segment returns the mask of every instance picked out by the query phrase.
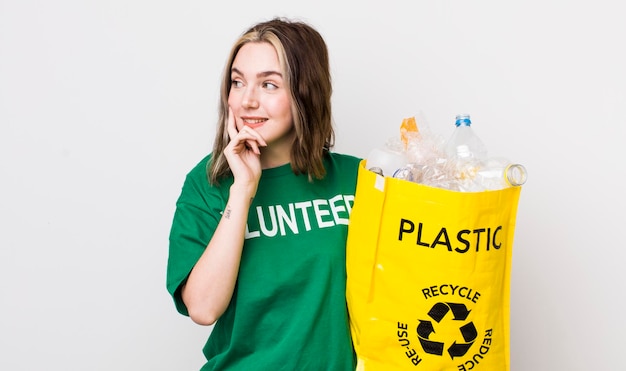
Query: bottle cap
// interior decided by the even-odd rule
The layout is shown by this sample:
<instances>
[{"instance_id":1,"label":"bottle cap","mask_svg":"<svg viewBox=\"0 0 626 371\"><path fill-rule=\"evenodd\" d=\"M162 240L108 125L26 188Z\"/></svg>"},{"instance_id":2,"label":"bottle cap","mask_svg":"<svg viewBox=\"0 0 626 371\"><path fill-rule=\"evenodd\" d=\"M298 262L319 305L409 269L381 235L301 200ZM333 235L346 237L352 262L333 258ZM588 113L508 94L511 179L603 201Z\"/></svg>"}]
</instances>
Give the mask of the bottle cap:
<instances>
[{"instance_id":1,"label":"bottle cap","mask_svg":"<svg viewBox=\"0 0 626 371\"><path fill-rule=\"evenodd\" d=\"M457 126L457 127L461 125L467 126L471 126L470 114L460 114L456 116L455 126Z\"/></svg>"}]
</instances>

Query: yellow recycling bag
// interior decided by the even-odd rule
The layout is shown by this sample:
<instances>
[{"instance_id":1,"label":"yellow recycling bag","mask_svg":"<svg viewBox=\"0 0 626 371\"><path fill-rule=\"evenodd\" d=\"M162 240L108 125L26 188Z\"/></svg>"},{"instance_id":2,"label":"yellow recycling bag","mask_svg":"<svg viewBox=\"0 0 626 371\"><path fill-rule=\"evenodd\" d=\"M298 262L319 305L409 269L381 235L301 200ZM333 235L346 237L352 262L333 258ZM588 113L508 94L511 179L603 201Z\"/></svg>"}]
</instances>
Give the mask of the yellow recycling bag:
<instances>
[{"instance_id":1,"label":"yellow recycling bag","mask_svg":"<svg viewBox=\"0 0 626 371\"><path fill-rule=\"evenodd\" d=\"M510 272L513 238L520 187L512 187L494 191L474 192L459 192L430 187L399 179L383 177L365 169L365 159L360 164L357 187L348 231L347 250L347 299L353 341L358 360L357 371L394 370L460 371L469 370L509 371Z\"/></svg>"}]
</instances>

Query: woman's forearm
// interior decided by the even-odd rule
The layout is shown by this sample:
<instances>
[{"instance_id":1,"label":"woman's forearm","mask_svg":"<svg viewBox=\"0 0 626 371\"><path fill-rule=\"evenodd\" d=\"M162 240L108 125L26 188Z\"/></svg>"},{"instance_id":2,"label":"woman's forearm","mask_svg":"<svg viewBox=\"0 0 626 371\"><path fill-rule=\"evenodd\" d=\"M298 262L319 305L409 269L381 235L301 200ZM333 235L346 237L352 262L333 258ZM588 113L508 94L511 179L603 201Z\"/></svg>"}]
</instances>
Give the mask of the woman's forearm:
<instances>
[{"instance_id":1,"label":"woman's forearm","mask_svg":"<svg viewBox=\"0 0 626 371\"><path fill-rule=\"evenodd\" d=\"M241 256L248 213L252 198L249 191L242 191L233 186L227 203L221 219L206 249L192 270L186 283L182 289L182 298L188 310L190 318L195 322L202 325L211 325L222 315L231 300L237 278Z\"/></svg>"}]
</instances>

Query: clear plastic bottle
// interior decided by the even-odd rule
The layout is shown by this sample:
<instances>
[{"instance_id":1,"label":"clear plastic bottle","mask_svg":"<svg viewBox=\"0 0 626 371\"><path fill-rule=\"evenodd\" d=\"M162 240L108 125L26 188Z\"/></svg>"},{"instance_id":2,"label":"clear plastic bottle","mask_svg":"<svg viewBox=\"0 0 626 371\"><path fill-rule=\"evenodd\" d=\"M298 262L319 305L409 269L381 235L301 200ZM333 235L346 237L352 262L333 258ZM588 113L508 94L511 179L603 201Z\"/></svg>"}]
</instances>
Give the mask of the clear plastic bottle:
<instances>
[{"instance_id":1,"label":"clear plastic bottle","mask_svg":"<svg viewBox=\"0 0 626 371\"><path fill-rule=\"evenodd\" d=\"M453 159L459 157L466 159L473 159L481 161L487 159L487 148L480 138L476 134L471 126L470 114L460 114L456 116L455 125L456 127L453 133L445 145L445 151L448 158Z\"/></svg>"},{"instance_id":2,"label":"clear plastic bottle","mask_svg":"<svg viewBox=\"0 0 626 371\"><path fill-rule=\"evenodd\" d=\"M514 186L521 186L527 181L527 172L525 167L521 164L513 163L506 159L497 157L499 158L490 158L482 162L476 172L474 179L474 183L482 190L496 190Z\"/></svg>"},{"instance_id":3,"label":"clear plastic bottle","mask_svg":"<svg viewBox=\"0 0 626 371\"><path fill-rule=\"evenodd\" d=\"M388 177L393 177L395 172L399 169L403 168L407 163L407 157L403 152L394 150L394 149L387 147L381 147L379 148L374 148L368 155L366 162L366 168L379 174Z\"/></svg>"},{"instance_id":4,"label":"clear plastic bottle","mask_svg":"<svg viewBox=\"0 0 626 371\"><path fill-rule=\"evenodd\" d=\"M460 114L456 116L455 123L456 127L453 133L449 139L445 144L445 151L446 157L449 163L448 168L452 172L451 178L455 180L457 190L470 192L479 190L474 179L482 161L487 160L487 148L480 138L476 134L471 126L470 116L467 114Z\"/></svg>"}]
</instances>

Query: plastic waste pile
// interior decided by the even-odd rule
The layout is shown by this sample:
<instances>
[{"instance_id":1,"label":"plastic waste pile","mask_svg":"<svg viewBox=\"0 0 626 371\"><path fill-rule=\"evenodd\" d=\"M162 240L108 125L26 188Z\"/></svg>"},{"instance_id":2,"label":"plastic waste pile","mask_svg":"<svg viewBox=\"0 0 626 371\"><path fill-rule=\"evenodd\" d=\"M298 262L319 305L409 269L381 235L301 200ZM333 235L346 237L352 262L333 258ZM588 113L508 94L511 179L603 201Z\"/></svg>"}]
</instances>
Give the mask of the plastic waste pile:
<instances>
[{"instance_id":1,"label":"plastic waste pile","mask_svg":"<svg viewBox=\"0 0 626 371\"><path fill-rule=\"evenodd\" d=\"M489 157L486 146L473 130L470 116L466 114L456 115L455 128L451 137L446 140L431 131L423 115L403 119L400 129L400 135L389 139L384 145L373 149L369 154L366 161L366 168L383 176L397 178L434 187L463 192L476 192L500 189L513 186L521 186L526 182L527 172L524 166L502 157Z\"/></svg>"}]
</instances>

